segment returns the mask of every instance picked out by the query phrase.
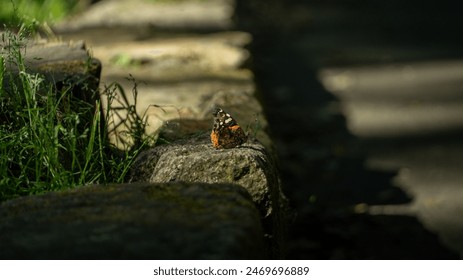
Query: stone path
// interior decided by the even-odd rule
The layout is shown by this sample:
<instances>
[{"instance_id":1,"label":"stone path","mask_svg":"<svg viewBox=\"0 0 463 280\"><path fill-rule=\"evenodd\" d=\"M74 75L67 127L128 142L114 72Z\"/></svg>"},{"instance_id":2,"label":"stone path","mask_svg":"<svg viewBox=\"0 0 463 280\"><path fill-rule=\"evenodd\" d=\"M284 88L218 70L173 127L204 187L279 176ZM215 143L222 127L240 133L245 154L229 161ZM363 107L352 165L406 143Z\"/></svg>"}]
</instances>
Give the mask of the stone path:
<instances>
[{"instance_id":1,"label":"stone path","mask_svg":"<svg viewBox=\"0 0 463 280\"><path fill-rule=\"evenodd\" d=\"M163 144L147 150L137 157L130 173L127 184L95 185L8 200L0 205L2 233L0 237L0 258L123 259L219 259L280 258L284 256L283 242L287 225L287 201L282 193L261 104L258 99L252 73L244 67L250 58L248 51L244 48L252 39L248 33L231 30L232 2L227 0L213 1L140 1L109 0L99 2L74 18L53 27L57 37L69 44L58 44L72 55L75 45L86 58L85 48L100 62L93 60L95 66L94 77L98 77L101 69L101 92L103 96L110 90L115 90L118 95L118 102L135 107L137 111L148 123L147 134L152 134ZM212 126L212 113L216 107L222 107L233 116L248 134L248 141L236 148L223 150L213 148L209 137ZM54 53L47 53L46 43L43 50L37 55L51 67L67 64L66 54L56 59ZM122 126L117 126L112 139L120 148L128 148L130 138ZM124 121L128 118L122 113L117 121ZM112 104L111 111L116 112L118 104ZM36 207L50 204L54 207ZM42 248L48 248L45 255Z\"/></svg>"},{"instance_id":2,"label":"stone path","mask_svg":"<svg viewBox=\"0 0 463 280\"><path fill-rule=\"evenodd\" d=\"M249 58L249 53L244 47L253 40L248 33L228 30L232 27L233 1L221 0L219 1L103 1L92 6L82 14L55 27L58 36L63 40L85 40L93 56L101 60L103 67L101 80L103 85L109 85L115 82L120 83L133 102L131 93L134 85L128 78L130 74L136 79L138 91L137 110L141 116L146 113L149 120L148 133L155 133L161 126L174 120L198 120L211 126L211 113L213 108L220 105L226 107L230 114L234 115L243 127L253 129L252 133L258 136L263 143L269 145L268 136L263 132L266 125L261 106L254 96L255 91L252 73L243 67ZM260 129L255 129L257 123ZM199 126L204 128L206 124Z\"/></svg>"},{"instance_id":3,"label":"stone path","mask_svg":"<svg viewBox=\"0 0 463 280\"><path fill-rule=\"evenodd\" d=\"M392 22L384 14L395 12L393 4L381 4L381 14L367 5L352 7L347 4L301 4L296 1L260 3L256 1L187 1L179 3L105 0L95 5L72 21L56 27L57 33L64 40L85 40L95 56L103 61L102 81L106 84L118 81L130 93L133 86L126 78L130 72L139 82L139 113L149 109L152 132L168 122L192 119L204 123L198 126L206 130L210 120L209 111L214 106L225 103L244 126L257 127L254 132L263 143L271 147L262 107L255 97L254 74L244 68L251 56L245 48L250 42L255 73L281 162L280 166L285 186L299 215L292 229L288 249L288 258L454 258L463 251L461 212L461 181L462 148L460 141L462 122L462 101L460 92L463 64L454 51L462 44L451 45L452 25L421 27L412 23L405 13ZM441 36L431 43L424 45L429 34ZM235 29L252 32L232 31L234 11L238 25ZM412 14L414 5L407 5L403 8ZM418 17L420 23L430 23L429 19ZM433 10L426 6L422 10L428 13Z\"/></svg>"},{"instance_id":4,"label":"stone path","mask_svg":"<svg viewBox=\"0 0 463 280\"><path fill-rule=\"evenodd\" d=\"M419 29L410 18L403 18L404 30L396 29L397 37L405 39L389 43L382 54L370 52L375 61L384 53L389 56L389 61L383 61L379 64L362 67L357 66L325 67L321 70L322 82L328 90L338 97L343 104L343 111L346 115L348 128L353 134L361 139L366 151L366 168L379 171L397 172L391 182L392 185L401 189L413 199L410 203L398 205L369 205L367 212L373 215L404 216L415 216L426 229L438 235L440 240L450 249L462 255L463 251L463 223L459 216L463 209L460 202L463 197L463 177L461 172L463 164L463 146L461 146L461 134L463 126L463 97L461 89L463 74L463 60L457 49L461 47L461 40L453 38L452 30L461 23L450 8L444 3L434 9L425 5L420 10L421 14L417 20L423 20ZM375 44L363 44L368 47L375 48ZM410 6L405 6L404 10L409 11ZM388 20L385 25L393 26ZM420 37L420 29L424 36Z\"/></svg>"},{"instance_id":5,"label":"stone path","mask_svg":"<svg viewBox=\"0 0 463 280\"><path fill-rule=\"evenodd\" d=\"M461 130L463 126L461 83L463 73L462 40L455 35L462 21L448 2L433 6L416 1L390 1L386 2L352 1L307 2L297 1L268 1L265 5L256 1L238 1L238 17L242 30L249 30L254 34L253 57L257 66L255 73L259 85L266 94L266 107L282 165L282 176L290 197L297 206L300 214L292 231L292 245L289 256L295 258L347 258L424 259L457 258L463 252L462 241L461 198L463 194Z\"/></svg>"},{"instance_id":6,"label":"stone path","mask_svg":"<svg viewBox=\"0 0 463 280\"><path fill-rule=\"evenodd\" d=\"M463 148L461 144L461 129L463 125L463 99L461 89L463 74L463 59L419 62L398 63L373 67L357 68L345 68L326 72L323 80L343 102L350 130L357 136L364 140L368 156L365 164L369 169L398 172L392 183L406 192L413 200L410 204L397 206L391 205L369 205L368 212L375 215L416 215L426 228L438 234L448 247L463 253L463 241L461 237L463 230L463 224L458 217L458 213L463 213L463 208L460 202L463 198Z\"/></svg>"}]
</instances>

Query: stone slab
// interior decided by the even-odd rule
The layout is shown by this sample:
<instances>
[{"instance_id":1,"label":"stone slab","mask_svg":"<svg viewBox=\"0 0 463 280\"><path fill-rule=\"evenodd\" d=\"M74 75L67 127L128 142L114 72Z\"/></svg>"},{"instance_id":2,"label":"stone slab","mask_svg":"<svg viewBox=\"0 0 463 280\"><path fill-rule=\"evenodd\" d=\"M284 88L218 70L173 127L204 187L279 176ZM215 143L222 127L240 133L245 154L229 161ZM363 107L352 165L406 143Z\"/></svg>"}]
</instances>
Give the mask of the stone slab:
<instances>
[{"instance_id":1,"label":"stone slab","mask_svg":"<svg viewBox=\"0 0 463 280\"><path fill-rule=\"evenodd\" d=\"M218 149L213 148L208 134L201 134L167 144L157 146L140 154L134 163L131 174L131 182L151 182L155 183L178 182L226 183L238 184L247 190L260 213L261 220L272 251L274 251L274 257L277 257L284 238L284 231L288 207L288 203L280 188L279 178L274 160L262 144L254 139L238 147L231 149Z\"/></svg>"},{"instance_id":2,"label":"stone slab","mask_svg":"<svg viewBox=\"0 0 463 280\"><path fill-rule=\"evenodd\" d=\"M144 183L113 185L94 185L68 191L49 193L44 195L25 197L5 202L0 205L0 259L240 259L267 258L258 214L246 191L241 187L229 184L177 183L156 184Z\"/></svg>"}]
</instances>

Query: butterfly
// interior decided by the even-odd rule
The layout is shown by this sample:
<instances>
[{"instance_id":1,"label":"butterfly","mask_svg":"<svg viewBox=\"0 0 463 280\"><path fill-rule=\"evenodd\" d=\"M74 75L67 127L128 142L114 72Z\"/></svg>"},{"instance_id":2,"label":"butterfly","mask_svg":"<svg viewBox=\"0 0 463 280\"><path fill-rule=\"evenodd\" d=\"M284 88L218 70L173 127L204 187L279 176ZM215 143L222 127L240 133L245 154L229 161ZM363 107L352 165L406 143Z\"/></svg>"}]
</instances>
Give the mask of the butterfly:
<instances>
[{"instance_id":1,"label":"butterfly","mask_svg":"<svg viewBox=\"0 0 463 280\"><path fill-rule=\"evenodd\" d=\"M221 108L217 108L213 113L214 121L213 128L211 134L211 141L214 148L219 149L229 149L241 145L247 141L248 137L242 128L238 125L236 121L231 115L227 113Z\"/></svg>"}]
</instances>

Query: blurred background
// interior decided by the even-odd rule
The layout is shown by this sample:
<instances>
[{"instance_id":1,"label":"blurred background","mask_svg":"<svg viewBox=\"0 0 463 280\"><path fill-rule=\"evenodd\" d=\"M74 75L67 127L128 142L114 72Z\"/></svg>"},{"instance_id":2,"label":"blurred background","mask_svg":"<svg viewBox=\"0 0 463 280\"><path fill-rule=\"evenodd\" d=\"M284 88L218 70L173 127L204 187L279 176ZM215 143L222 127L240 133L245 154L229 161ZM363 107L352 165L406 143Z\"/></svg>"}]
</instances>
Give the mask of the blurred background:
<instances>
[{"instance_id":1,"label":"blurred background","mask_svg":"<svg viewBox=\"0 0 463 280\"><path fill-rule=\"evenodd\" d=\"M251 46L254 69L280 159L284 187L299 214L290 232L288 258L381 259L436 259L459 258L463 248L462 237L463 225L459 217L463 210L460 202L463 196L462 183L463 82L462 39L459 34L463 24L455 1L367 1L359 0L335 1L237 1L236 21L240 29L253 33L255 43Z\"/></svg>"},{"instance_id":2,"label":"blurred background","mask_svg":"<svg viewBox=\"0 0 463 280\"><path fill-rule=\"evenodd\" d=\"M456 1L309 0L157 0L145 0L145 2L182 3L225 3L230 21L205 26L164 28L163 32L201 33L217 30L235 30L249 32L253 40L248 46L251 56L246 66L254 72L258 95L262 102L278 157L283 187L296 213L288 233L286 259L460 259L463 247L463 172L463 17ZM140 27L137 16L125 18L123 10L110 15L118 24L108 25L102 31L88 24L84 33L78 33L79 17L99 4L124 0L79 1L51 0L33 1L3 0L0 12L0 22L9 27L26 22L47 22L56 35L66 38L85 39L91 42L111 41L124 36L130 40L159 35L159 26L155 33L151 24ZM214 19L218 10L211 7L209 11L202 14L202 18ZM69 22L76 28L61 28ZM109 16L94 13L93 18ZM127 35L139 34L138 38Z\"/></svg>"}]
</instances>

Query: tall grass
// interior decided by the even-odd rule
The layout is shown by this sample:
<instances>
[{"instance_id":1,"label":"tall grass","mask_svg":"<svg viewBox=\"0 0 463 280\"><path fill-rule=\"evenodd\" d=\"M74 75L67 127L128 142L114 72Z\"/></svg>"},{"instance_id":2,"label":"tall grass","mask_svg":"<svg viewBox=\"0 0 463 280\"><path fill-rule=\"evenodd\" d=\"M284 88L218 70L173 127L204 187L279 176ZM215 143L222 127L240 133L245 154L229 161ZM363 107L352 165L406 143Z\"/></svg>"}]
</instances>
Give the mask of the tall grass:
<instances>
[{"instance_id":1,"label":"tall grass","mask_svg":"<svg viewBox=\"0 0 463 280\"><path fill-rule=\"evenodd\" d=\"M111 106L117 95L125 97L125 93L116 85L107 89L102 96L107 99L107 111L103 112L100 100L96 99L95 103L89 103L73 96L71 85L58 88L39 74L30 72L24 61L24 43L27 36L7 32L2 35L0 58L0 201L24 195L35 194L53 190L57 190L95 183L123 182L135 157L147 145L147 141L138 139L130 149L121 151L112 146L108 138L108 128ZM127 104L129 116L139 124L127 128L132 135L143 135L146 124L131 106Z\"/></svg>"}]
</instances>

